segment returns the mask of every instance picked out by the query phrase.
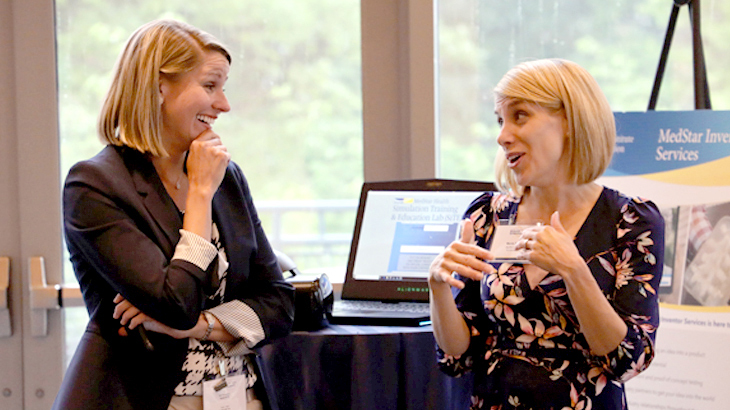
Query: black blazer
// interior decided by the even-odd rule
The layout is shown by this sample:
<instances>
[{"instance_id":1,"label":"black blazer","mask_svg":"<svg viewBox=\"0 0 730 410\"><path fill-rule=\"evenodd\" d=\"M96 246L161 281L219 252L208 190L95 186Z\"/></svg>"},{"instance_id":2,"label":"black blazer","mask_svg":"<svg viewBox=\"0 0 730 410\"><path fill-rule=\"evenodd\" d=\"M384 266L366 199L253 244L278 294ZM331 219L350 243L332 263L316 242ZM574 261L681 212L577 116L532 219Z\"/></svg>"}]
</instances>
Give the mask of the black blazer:
<instances>
[{"instance_id":1,"label":"black blazer","mask_svg":"<svg viewBox=\"0 0 730 410\"><path fill-rule=\"evenodd\" d=\"M70 256L90 317L90 321L69 367L54 405L58 409L166 409L175 387L183 379L182 365L186 356L188 342L148 331L148 335L156 350L147 352L137 337L118 337L119 322L112 317L114 296L119 293L146 314L173 328L188 329L195 325L208 295L215 291L212 279L217 269L217 260L205 271L186 261L171 259L180 237L182 217L164 187L148 157L130 148L108 146L92 159L78 163L70 171L64 187L64 228ZM264 234L245 179L239 167L231 161L213 201L213 214L230 264L224 300L238 299L252 308L260 318L266 337L258 346L290 333L293 321L293 287L284 280L275 256Z\"/></svg>"}]
</instances>

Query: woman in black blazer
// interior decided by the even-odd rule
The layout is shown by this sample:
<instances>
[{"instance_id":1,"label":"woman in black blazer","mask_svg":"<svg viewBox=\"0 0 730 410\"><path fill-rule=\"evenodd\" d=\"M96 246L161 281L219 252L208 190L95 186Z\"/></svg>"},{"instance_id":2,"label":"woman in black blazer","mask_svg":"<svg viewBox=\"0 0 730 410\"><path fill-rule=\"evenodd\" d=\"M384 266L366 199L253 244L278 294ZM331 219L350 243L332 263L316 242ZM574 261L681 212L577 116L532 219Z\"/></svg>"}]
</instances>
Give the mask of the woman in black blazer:
<instances>
[{"instance_id":1,"label":"woman in black blazer","mask_svg":"<svg viewBox=\"0 0 730 410\"><path fill-rule=\"evenodd\" d=\"M58 409L158 409L199 408L214 395L202 396L203 390L227 384L226 391L246 396L249 410L268 404L260 389L263 381L253 353L257 347L289 333L293 322L293 288L285 281L258 218L246 180L212 127L218 115L230 109L223 90L232 58L214 37L186 24L169 20L158 20L142 26L131 36L116 65L113 81L100 115L99 130L106 147L96 156L71 168L64 187L64 227L71 259L91 318L53 406Z\"/></svg>"}]
</instances>

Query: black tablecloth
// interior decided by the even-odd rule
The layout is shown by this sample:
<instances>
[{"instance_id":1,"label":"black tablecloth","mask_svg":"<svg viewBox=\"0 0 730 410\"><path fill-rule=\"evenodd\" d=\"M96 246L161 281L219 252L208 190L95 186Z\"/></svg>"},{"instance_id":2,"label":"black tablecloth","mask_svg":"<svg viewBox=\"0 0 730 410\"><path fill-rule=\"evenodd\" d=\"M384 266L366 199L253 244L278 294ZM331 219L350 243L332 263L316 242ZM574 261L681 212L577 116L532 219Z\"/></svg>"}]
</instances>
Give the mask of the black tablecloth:
<instances>
[{"instance_id":1,"label":"black tablecloth","mask_svg":"<svg viewBox=\"0 0 730 410\"><path fill-rule=\"evenodd\" d=\"M435 341L430 327L418 328L333 325L317 332L296 332L263 348L261 352L264 366L273 392L269 392L270 397L276 400L280 410L346 410L401 409L466 410L469 406L471 386L471 377L457 378L448 377L438 370L435 357Z\"/></svg>"}]
</instances>

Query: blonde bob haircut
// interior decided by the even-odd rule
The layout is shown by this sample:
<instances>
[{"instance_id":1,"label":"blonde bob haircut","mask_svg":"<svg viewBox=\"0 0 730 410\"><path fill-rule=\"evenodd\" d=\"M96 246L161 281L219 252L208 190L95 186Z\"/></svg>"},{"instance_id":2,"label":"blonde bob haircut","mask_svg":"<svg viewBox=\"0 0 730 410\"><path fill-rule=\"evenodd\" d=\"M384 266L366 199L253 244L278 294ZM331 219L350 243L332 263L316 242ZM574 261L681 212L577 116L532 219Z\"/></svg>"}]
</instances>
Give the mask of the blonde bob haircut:
<instances>
[{"instance_id":1,"label":"blonde bob haircut","mask_svg":"<svg viewBox=\"0 0 730 410\"><path fill-rule=\"evenodd\" d=\"M221 53L231 63L230 54L222 44L211 35L185 23L174 20L155 20L140 27L131 35L117 61L114 71L113 80L102 107L99 118L98 129L102 142L118 146L127 146L155 156L168 156L161 141L161 109L160 80L161 76L174 77L191 71L201 64L205 51L213 51Z\"/></svg>"},{"instance_id":2,"label":"blonde bob haircut","mask_svg":"<svg viewBox=\"0 0 730 410\"><path fill-rule=\"evenodd\" d=\"M560 59L544 59L521 63L507 72L494 89L495 104L499 106L510 100L519 100L537 104L553 112L563 111L567 119L568 129L565 146L568 174L574 183L581 184L592 182L604 173L612 157L616 134L614 115L605 96L596 81L585 69L573 62ZM524 187L517 185L513 172L509 168L505 157L501 151L497 156L495 173L496 185L500 190L520 196L524 193Z\"/></svg>"}]
</instances>

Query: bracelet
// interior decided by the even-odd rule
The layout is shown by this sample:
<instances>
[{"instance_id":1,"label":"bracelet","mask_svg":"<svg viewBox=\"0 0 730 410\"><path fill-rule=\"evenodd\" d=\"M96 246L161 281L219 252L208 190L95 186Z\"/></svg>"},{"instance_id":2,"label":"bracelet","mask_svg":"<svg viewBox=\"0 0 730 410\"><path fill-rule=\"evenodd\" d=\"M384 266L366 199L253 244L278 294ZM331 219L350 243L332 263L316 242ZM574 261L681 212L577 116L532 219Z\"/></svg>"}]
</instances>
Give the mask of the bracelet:
<instances>
[{"instance_id":1,"label":"bracelet","mask_svg":"<svg viewBox=\"0 0 730 410\"><path fill-rule=\"evenodd\" d=\"M207 328L204 334L200 339L202 341L206 341L210 335L213 329L215 320L213 316L213 315L206 311L201 312L203 313L204 317L208 324Z\"/></svg>"}]
</instances>

